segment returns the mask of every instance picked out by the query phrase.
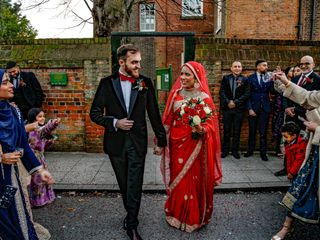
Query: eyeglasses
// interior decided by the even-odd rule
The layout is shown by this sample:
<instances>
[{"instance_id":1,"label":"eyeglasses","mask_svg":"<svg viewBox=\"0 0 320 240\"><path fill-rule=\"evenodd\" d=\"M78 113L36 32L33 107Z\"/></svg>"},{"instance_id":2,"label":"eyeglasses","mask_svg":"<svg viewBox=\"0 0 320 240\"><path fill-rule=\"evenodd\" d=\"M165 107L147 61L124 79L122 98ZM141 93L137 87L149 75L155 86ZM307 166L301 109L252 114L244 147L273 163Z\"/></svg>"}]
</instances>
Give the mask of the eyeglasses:
<instances>
[{"instance_id":1,"label":"eyeglasses","mask_svg":"<svg viewBox=\"0 0 320 240\"><path fill-rule=\"evenodd\" d=\"M304 66L308 66L312 63L306 62L304 63L300 63L299 65L300 67L306 65Z\"/></svg>"}]
</instances>

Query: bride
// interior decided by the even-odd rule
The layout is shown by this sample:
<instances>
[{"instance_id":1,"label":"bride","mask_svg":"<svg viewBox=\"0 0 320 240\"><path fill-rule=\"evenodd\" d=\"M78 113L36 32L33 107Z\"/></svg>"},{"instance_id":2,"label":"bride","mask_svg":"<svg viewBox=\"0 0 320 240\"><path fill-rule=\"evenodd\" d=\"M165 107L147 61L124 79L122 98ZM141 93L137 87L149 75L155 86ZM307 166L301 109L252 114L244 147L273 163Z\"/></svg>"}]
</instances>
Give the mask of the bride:
<instances>
[{"instance_id":1,"label":"bride","mask_svg":"<svg viewBox=\"0 0 320 240\"><path fill-rule=\"evenodd\" d=\"M168 224L183 231L191 232L200 228L205 225L210 221L213 209L213 194L214 186L221 183L222 177L220 151L220 136L219 131L218 118L209 88L204 67L199 63L191 61L186 63L182 66L181 72L170 93L163 117L163 122L167 131L167 135L169 142L162 156L161 168L168 196L165 206L166 219ZM190 100L199 103L195 108L199 108L203 107L206 113L211 113L208 118L190 118L191 107L187 105Z\"/></svg>"}]
</instances>

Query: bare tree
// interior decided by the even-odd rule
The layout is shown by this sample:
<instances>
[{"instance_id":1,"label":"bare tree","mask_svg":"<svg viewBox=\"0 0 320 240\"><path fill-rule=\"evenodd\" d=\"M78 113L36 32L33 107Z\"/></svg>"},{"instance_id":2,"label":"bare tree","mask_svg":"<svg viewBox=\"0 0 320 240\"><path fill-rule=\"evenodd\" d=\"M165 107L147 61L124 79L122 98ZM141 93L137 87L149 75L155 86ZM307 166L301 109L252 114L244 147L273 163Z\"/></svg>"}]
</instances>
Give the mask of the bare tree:
<instances>
[{"instance_id":1,"label":"bare tree","mask_svg":"<svg viewBox=\"0 0 320 240\"><path fill-rule=\"evenodd\" d=\"M75 25L68 28L77 27L81 25L88 24L93 24L93 33L94 37L102 37L109 36L113 32L125 32L129 30L129 21L132 10L134 5L142 3L148 3L148 0L59 0L61 1L53 0L30 0L30 5L24 9L26 10L36 8L40 8L49 2L55 1L59 6L63 6L63 12L59 13L65 15L72 14L78 19L78 23ZM91 17L86 19L76 13L73 8L72 10L73 2L83 1L88 9L91 13ZM166 12L160 6L156 11L161 18L166 19L165 16ZM179 9L183 8L180 0L169 0ZM220 4L226 0L199 0L204 2L207 1L216 4ZM155 0L159 5L160 0ZM165 23L170 27L170 22Z\"/></svg>"}]
</instances>

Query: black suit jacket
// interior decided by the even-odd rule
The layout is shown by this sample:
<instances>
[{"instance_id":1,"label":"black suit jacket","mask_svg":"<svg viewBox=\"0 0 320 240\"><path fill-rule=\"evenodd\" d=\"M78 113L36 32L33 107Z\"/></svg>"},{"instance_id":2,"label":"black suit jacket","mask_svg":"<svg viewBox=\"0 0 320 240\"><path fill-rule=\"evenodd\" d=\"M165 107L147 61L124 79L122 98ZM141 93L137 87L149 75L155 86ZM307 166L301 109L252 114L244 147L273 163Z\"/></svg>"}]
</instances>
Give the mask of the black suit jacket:
<instances>
[{"instance_id":1,"label":"black suit jacket","mask_svg":"<svg viewBox=\"0 0 320 240\"><path fill-rule=\"evenodd\" d=\"M19 87L14 89L14 98L11 100L16 103L21 111L25 119L27 116L27 114L30 109L36 107L41 107L44 100L45 96L42 89L40 84L34 73L30 72L20 72L20 78Z\"/></svg>"},{"instance_id":2,"label":"black suit jacket","mask_svg":"<svg viewBox=\"0 0 320 240\"><path fill-rule=\"evenodd\" d=\"M143 155L147 153L147 139L148 137L146 121L146 111L147 111L154 132L157 138L157 146L164 147L167 143L165 130L162 123L156 99L153 85L151 79L140 75L139 79L142 79L145 83L148 89L139 90L133 86L131 92L129 112L127 113L120 83L119 74L116 73L108 77L101 79L90 110L90 117L92 121L105 128L104 139L104 149L105 153L110 154L119 155L122 149L124 143L125 135L129 135L134 143L139 155ZM127 118L134 121L133 127L130 131L126 131L119 129L115 130L113 123L114 119L122 119Z\"/></svg>"},{"instance_id":3,"label":"black suit jacket","mask_svg":"<svg viewBox=\"0 0 320 240\"><path fill-rule=\"evenodd\" d=\"M246 105L250 95L250 86L249 86L247 78L241 75L238 77L236 86L235 91L235 96L233 96L232 88L233 87L229 84L232 83L234 78L233 74L229 74L229 75L224 76L221 83L220 92L220 99L221 107L224 111L229 109L228 104L230 100L233 100L237 108L233 108L238 111L242 111L246 110Z\"/></svg>"},{"instance_id":4,"label":"black suit jacket","mask_svg":"<svg viewBox=\"0 0 320 240\"><path fill-rule=\"evenodd\" d=\"M320 90L320 76L314 72L312 72L308 77L311 81L312 82L306 82L304 85L300 86L309 91L318 90ZM286 98L285 99L283 102L284 108L293 107L294 107L294 112L299 116L303 116L304 118L306 110L303 107L296 103ZM301 77L301 75L299 75L290 80L294 83L297 84L299 80Z\"/></svg>"}]
</instances>

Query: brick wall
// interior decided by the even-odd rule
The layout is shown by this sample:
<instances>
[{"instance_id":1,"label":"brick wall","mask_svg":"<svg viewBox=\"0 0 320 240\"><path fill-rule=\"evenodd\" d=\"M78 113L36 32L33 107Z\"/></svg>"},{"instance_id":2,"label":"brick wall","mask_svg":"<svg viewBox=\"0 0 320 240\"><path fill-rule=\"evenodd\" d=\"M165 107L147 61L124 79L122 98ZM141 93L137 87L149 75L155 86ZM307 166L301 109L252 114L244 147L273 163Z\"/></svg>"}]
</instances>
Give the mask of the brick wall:
<instances>
[{"instance_id":1,"label":"brick wall","mask_svg":"<svg viewBox=\"0 0 320 240\"><path fill-rule=\"evenodd\" d=\"M96 39L48 39L26 40L4 41L0 42L0 66L4 67L8 60L13 60L17 61L23 71L31 71L35 73L41 84L46 95L45 103L43 107L46 114L47 119L59 117L63 120L56 132L59 137L54 146L53 150L66 151L102 151L102 128L92 123L89 118L88 114L95 91L100 79L104 76L109 75L111 70L110 41L106 38ZM51 86L50 81L50 72L67 72L68 82L68 86Z\"/></svg>"},{"instance_id":2,"label":"brick wall","mask_svg":"<svg viewBox=\"0 0 320 240\"><path fill-rule=\"evenodd\" d=\"M281 1L267 0L230 0L226 1L225 14L225 36L228 38L239 38L248 39L252 38L257 39L296 39L297 31L296 26L298 22L298 8L299 0L285 0Z\"/></svg>"},{"instance_id":3,"label":"brick wall","mask_svg":"<svg viewBox=\"0 0 320 240\"><path fill-rule=\"evenodd\" d=\"M315 0L316 1L310 0L302 0L302 10L301 21L302 19L301 38L303 40L319 40L320 38L320 5L319 1ZM312 6L314 2L315 6ZM312 30L313 27L313 32Z\"/></svg>"}]
</instances>

